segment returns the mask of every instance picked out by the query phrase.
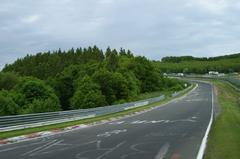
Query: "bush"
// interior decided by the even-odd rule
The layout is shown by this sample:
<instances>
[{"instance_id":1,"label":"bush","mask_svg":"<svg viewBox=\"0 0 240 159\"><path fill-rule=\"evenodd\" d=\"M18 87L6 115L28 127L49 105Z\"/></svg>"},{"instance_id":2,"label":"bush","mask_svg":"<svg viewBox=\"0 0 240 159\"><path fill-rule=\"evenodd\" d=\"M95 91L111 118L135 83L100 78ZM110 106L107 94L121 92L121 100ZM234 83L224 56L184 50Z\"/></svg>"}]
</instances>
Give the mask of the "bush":
<instances>
[{"instance_id":1,"label":"bush","mask_svg":"<svg viewBox=\"0 0 240 159\"><path fill-rule=\"evenodd\" d=\"M99 85L98 85L92 81L92 80L89 76L85 76L82 80L78 81L78 87L74 95L71 99L71 108L75 109L84 108L91 108L95 107L102 106L106 105L105 97L100 90L100 89Z\"/></svg>"},{"instance_id":2,"label":"bush","mask_svg":"<svg viewBox=\"0 0 240 159\"><path fill-rule=\"evenodd\" d=\"M176 79L164 78L164 82L165 88L166 90L177 91L182 90L184 87L184 83L186 82L181 81Z\"/></svg>"},{"instance_id":3,"label":"bush","mask_svg":"<svg viewBox=\"0 0 240 159\"><path fill-rule=\"evenodd\" d=\"M18 106L13 100L7 91L1 91L0 94L0 115L13 115L17 114Z\"/></svg>"},{"instance_id":4,"label":"bush","mask_svg":"<svg viewBox=\"0 0 240 159\"><path fill-rule=\"evenodd\" d=\"M105 94L106 100L109 105L116 101L117 99L114 89L114 81L113 72L111 72L105 69L102 69L100 70L94 74L93 73L93 78L94 82L98 84L100 87L101 92L102 92L104 96Z\"/></svg>"},{"instance_id":5,"label":"bush","mask_svg":"<svg viewBox=\"0 0 240 159\"><path fill-rule=\"evenodd\" d=\"M38 113L45 112L58 111L59 109L59 104L57 100L53 100L49 98L48 98L44 100L39 99L35 99L30 103L25 106L26 108L22 110L23 115L24 114L29 113Z\"/></svg>"},{"instance_id":6,"label":"bush","mask_svg":"<svg viewBox=\"0 0 240 159\"><path fill-rule=\"evenodd\" d=\"M5 72L7 73L0 72L0 90L11 90L17 83L18 85L19 79L19 78L15 73L11 72Z\"/></svg>"},{"instance_id":7,"label":"bush","mask_svg":"<svg viewBox=\"0 0 240 159\"><path fill-rule=\"evenodd\" d=\"M58 98L54 93L53 89L45 84L43 81L33 78L24 78L16 87L16 92L22 95L23 100L16 99L16 96L15 98L21 107L21 113L32 113L45 112L61 110L60 103ZM15 95L18 96L20 95Z\"/></svg>"}]
</instances>

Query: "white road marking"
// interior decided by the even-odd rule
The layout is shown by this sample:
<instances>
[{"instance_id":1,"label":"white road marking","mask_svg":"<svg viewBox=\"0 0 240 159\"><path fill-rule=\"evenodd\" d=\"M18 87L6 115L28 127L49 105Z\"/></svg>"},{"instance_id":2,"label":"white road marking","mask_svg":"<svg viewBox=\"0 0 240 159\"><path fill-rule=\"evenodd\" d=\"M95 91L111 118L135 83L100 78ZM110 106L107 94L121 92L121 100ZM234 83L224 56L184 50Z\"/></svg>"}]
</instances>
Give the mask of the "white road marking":
<instances>
[{"instance_id":1,"label":"white road marking","mask_svg":"<svg viewBox=\"0 0 240 159\"><path fill-rule=\"evenodd\" d=\"M137 120L130 123L133 124L138 124L147 123L147 121L145 120Z\"/></svg>"},{"instance_id":2,"label":"white road marking","mask_svg":"<svg viewBox=\"0 0 240 159\"><path fill-rule=\"evenodd\" d=\"M199 102L208 101L208 99L203 99L200 98L196 99L190 99L184 100L187 102Z\"/></svg>"},{"instance_id":3,"label":"white road marking","mask_svg":"<svg viewBox=\"0 0 240 159\"><path fill-rule=\"evenodd\" d=\"M109 132L105 132L101 134L98 134L97 137L109 137L113 135L116 135L120 133L127 132L127 130L125 129L121 130L114 130Z\"/></svg>"},{"instance_id":4,"label":"white road marking","mask_svg":"<svg viewBox=\"0 0 240 159\"><path fill-rule=\"evenodd\" d=\"M100 149L101 140L97 141L96 145L97 149Z\"/></svg>"},{"instance_id":5,"label":"white road marking","mask_svg":"<svg viewBox=\"0 0 240 159\"><path fill-rule=\"evenodd\" d=\"M10 151L13 150L27 147L40 144L43 142L41 141L39 142L26 145L13 147L5 149L0 150L0 154L2 152Z\"/></svg>"},{"instance_id":6,"label":"white road marking","mask_svg":"<svg viewBox=\"0 0 240 159\"><path fill-rule=\"evenodd\" d=\"M120 158L123 159L129 158L129 156L140 155L141 154L150 153L148 151L142 150L141 150L138 148L137 147L141 145L150 144L148 142L146 143L138 143L130 146L130 150L133 150L135 152L131 152L127 154L122 155Z\"/></svg>"},{"instance_id":7,"label":"white road marking","mask_svg":"<svg viewBox=\"0 0 240 159\"><path fill-rule=\"evenodd\" d=\"M118 122L114 122L108 123L111 125L119 125L124 123L126 121L116 121Z\"/></svg>"},{"instance_id":8,"label":"white road marking","mask_svg":"<svg viewBox=\"0 0 240 159\"><path fill-rule=\"evenodd\" d=\"M119 147L125 143L125 141L120 143L119 144L112 148L107 151L101 155L96 158L96 159L100 159L107 155L111 153Z\"/></svg>"},{"instance_id":9,"label":"white road marking","mask_svg":"<svg viewBox=\"0 0 240 159\"><path fill-rule=\"evenodd\" d=\"M169 143L165 143L161 148L158 153L155 157L155 159L163 159L167 153L170 146Z\"/></svg>"},{"instance_id":10,"label":"white road marking","mask_svg":"<svg viewBox=\"0 0 240 159\"><path fill-rule=\"evenodd\" d=\"M186 119L172 120L154 120L150 121L144 120L138 120L130 122L130 124L136 125L137 124L154 124L163 123L167 123L182 122L196 122L196 120L192 120L195 118L189 118L191 119Z\"/></svg>"},{"instance_id":11,"label":"white road marking","mask_svg":"<svg viewBox=\"0 0 240 159\"><path fill-rule=\"evenodd\" d=\"M208 134L209 134L213 120L213 112L214 102L214 98L213 87L211 83L212 91L212 104L211 115L209 123L204 136L202 140L201 145L199 149L198 154L196 158L197 159L203 159L204 154L207 143Z\"/></svg>"},{"instance_id":12,"label":"white road marking","mask_svg":"<svg viewBox=\"0 0 240 159\"><path fill-rule=\"evenodd\" d=\"M41 152L50 148L54 146L59 144L65 140L61 140L59 141L58 141L54 143L49 145L38 151L31 154L30 156L33 156L37 153Z\"/></svg>"},{"instance_id":13,"label":"white road marking","mask_svg":"<svg viewBox=\"0 0 240 159\"><path fill-rule=\"evenodd\" d=\"M124 141L111 148L101 148L101 140L98 140L96 143L96 148L91 149L86 151L81 152L76 155L75 158L80 159L88 159L88 157L85 157L83 156L89 153L95 154L99 154L95 152L97 152L101 151L102 152L102 151L105 153L102 153L98 156L95 156L96 159L101 159L105 157L106 156L111 153L122 145L126 143L126 141Z\"/></svg>"},{"instance_id":14,"label":"white road marking","mask_svg":"<svg viewBox=\"0 0 240 159\"><path fill-rule=\"evenodd\" d=\"M158 121L154 120L150 122L153 124L164 122L164 120L156 120Z\"/></svg>"},{"instance_id":15,"label":"white road marking","mask_svg":"<svg viewBox=\"0 0 240 159\"><path fill-rule=\"evenodd\" d=\"M183 119L181 120L176 120L171 122L196 122L196 120L190 119Z\"/></svg>"},{"instance_id":16,"label":"white road marking","mask_svg":"<svg viewBox=\"0 0 240 159\"><path fill-rule=\"evenodd\" d=\"M31 155L31 154L36 152L42 149L43 148L55 143L57 140L52 140L54 141L51 141L41 146L34 149L23 154L22 155L22 156Z\"/></svg>"}]
</instances>

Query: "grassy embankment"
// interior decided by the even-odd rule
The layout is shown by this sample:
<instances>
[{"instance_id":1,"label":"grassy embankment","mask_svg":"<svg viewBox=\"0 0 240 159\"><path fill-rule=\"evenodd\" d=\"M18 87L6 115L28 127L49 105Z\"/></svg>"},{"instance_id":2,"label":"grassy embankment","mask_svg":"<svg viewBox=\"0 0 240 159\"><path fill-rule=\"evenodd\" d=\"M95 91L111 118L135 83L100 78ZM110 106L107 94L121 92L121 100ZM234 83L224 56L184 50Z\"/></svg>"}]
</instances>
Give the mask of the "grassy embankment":
<instances>
[{"instance_id":1,"label":"grassy embankment","mask_svg":"<svg viewBox=\"0 0 240 159\"><path fill-rule=\"evenodd\" d=\"M239 159L240 155L240 93L238 92L231 86L225 82L215 81L213 81L217 89L218 101L220 106L221 112L221 113L214 122L211 129L209 136L208 143L205 156L205 159Z\"/></svg>"},{"instance_id":2,"label":"grassy embankment","mask_svg":"<svg viewBox=\"0 0 240 159\"><path fill-rule=\"evenodd\" d=\"M1 132L0 135L0 139L5 139L11 137L19 136L22 135L29 134L42 131L53 130L58 130L66 127L71 126L82 124L86 124L96 122L103 120L106 120L111 118L118 117L133 113L139 111L140 111L164 104L175 98L181 97L182 96L188 92L193 89L194 85L193 85L188 88L182 91L178 96L174 97L168 96L172 93L170 92L156 92L144 94L139 97L139 99L149 98L159 96L159 94L166 94L167 98L159 102L154 103L144 106L132 109L127 110L120 112L107 115L86 119L79 120L75 121L67 122L59 124L55 124L51 125L38 127L34 128L29 128L21 130L18 130L6 132Z\"/></svg>"}]
</instances>

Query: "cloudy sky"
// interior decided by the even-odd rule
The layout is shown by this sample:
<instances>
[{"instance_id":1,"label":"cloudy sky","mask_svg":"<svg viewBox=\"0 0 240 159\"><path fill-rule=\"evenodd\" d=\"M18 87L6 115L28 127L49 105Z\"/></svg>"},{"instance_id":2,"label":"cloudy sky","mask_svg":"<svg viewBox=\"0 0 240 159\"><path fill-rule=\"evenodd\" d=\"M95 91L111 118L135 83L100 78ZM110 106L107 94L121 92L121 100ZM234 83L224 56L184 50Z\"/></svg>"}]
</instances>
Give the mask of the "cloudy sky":
<instances>
[{"instance_id":1,"label":"cloudy sky","mask_svg":"<svg viewBox=\"0 0 240 159\"><path fill-rule=\"evenodd\" d=\"M227 54L236 52L240 52L240 1L236 0L37 0L0 0L0 68L20 57L24 56L28 53L36 53L40 51L54 50L59 48L66 49L73 47L85 47L95 44L103 49L110 45L112 49L122 47L130 50L139 55L144 55L151 59L159 59L164 56L175 55L212 56Z\"/></svg>"}]
</instances>

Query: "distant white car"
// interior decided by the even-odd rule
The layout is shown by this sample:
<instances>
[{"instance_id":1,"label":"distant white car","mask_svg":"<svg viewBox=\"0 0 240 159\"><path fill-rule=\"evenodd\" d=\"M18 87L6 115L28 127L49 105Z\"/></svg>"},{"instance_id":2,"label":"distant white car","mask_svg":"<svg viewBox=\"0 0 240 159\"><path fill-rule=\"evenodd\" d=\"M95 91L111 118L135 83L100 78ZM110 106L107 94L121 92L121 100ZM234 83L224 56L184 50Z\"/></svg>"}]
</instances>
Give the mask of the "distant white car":
<instances>
[{"instance_id":1,"label":"distant white car","mask_svg":"<svg viewBox=\"0 0 240 159\"><path fill-rule=\"evenodd\" d=\"M212 75L219 75L219 72L215 71L209 71L209 73L207 74Z\"/></svg>"},{"instance_id":2,"label":"distant white car","mask_svg":"<svg viewBox=\"0 0 240 159\"><path fill-rule=\"evenodd\" d=\"M178 73L177 76L182 77L185 75L182 73Z\"/></svg>"}]
</instances>

